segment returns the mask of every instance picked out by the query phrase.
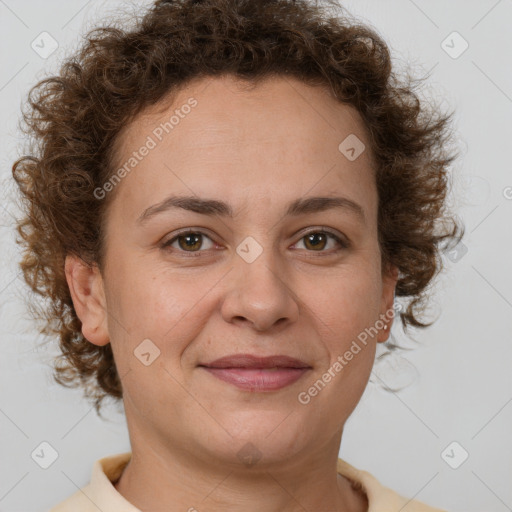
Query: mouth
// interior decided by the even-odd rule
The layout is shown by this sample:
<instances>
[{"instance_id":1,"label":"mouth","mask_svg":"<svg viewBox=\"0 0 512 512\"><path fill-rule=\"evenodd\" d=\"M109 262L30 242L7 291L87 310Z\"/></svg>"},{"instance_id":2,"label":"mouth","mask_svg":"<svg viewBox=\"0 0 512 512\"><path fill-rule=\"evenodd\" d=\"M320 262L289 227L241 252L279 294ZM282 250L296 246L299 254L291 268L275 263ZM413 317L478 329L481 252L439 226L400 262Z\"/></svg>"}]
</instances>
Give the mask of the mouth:
<instances>
[{"instance_id":1,"label":"mouth","mask_svg":"<svg viewBox=\"0 0 512 512\"><path fill-rule=\"evenodd\" d=\"M282 355L263 357L247 354L238 354L218 359L210 363L197 365L216 378L242 389L254 392L273 391L280 389L292 384L298 380L311 369L310 365L298 359Z\"/></svg>"}]
</instances>

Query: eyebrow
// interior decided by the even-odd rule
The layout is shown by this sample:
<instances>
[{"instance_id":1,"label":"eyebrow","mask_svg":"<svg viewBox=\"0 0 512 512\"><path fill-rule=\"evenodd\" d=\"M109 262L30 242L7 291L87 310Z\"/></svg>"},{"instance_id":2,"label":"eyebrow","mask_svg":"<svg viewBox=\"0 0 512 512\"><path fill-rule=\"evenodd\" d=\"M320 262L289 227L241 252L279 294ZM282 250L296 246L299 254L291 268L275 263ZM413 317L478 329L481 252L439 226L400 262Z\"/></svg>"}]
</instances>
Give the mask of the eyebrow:
<instances>
[{"instance_id":1,"label":"eyebrow","mask_svg":"<svg viewBox=\"0 0 512 512\"><path fill-rule=\"evenodd\" d=\"M177 208L205 215L226 217L233 218L233 210L229 204L217 200L201 198L193 196L170 196L162 201L144 210L137 220L137 224L143 224L156 215L165 211ZM364 209L357 203L346 197L309 197L297 199L288 204L285 216L295 216L326 211L330 209L342 209L355 215L361 222L366 223L366 219Z\"/></svg>"}]
</instances>

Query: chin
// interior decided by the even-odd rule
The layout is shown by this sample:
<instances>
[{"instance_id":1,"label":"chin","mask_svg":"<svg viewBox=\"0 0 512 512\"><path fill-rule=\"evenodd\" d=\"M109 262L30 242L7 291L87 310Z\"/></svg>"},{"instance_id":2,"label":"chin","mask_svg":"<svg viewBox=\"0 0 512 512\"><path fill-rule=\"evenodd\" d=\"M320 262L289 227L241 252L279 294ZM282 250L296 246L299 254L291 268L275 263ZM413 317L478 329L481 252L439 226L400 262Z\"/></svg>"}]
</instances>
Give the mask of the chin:
<instances>
[{"instance_id":1,"label":"chin","mask_svg":"<svg viewBox=\"0 0 512 512\"><path fill-rule=\"evenodd\" d=\"M312 441L304 436L308 432L303 423L297 423L296 414L290 414L290 410L268 411L247 412L235 418L220 420L219 421L231 436L228 444L229 454L245 449L249 451L261 452L261 456L268 462L272 459L279 461L289 456L294 452L300 450L300 446L307 444Z\"/></svg>"}]
</instances>

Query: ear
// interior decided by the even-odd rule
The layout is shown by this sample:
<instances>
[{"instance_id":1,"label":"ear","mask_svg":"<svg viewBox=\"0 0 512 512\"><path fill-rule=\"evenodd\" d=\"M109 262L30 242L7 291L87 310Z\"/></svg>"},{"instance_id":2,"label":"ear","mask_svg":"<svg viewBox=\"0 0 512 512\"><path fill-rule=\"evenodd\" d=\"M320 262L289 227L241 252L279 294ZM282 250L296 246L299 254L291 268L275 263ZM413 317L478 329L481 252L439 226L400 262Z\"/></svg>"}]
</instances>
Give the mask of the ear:
<instances>
[{"instance_id":1,"label":"ear","mask_svg":"<svg viewBox=\"0 0 512 512\"><path fill-rule=\"evenodd\" d=\"M65 260L65 274L75 311L82 323L82 333L87 340L96 345L101 346L105 345L109 343L109 338L107 324L107 310L102 276L101 275L97 266L90 266L77 256L68 254Z\"/></svg>"},{"instance_id":2,"label":"ear","mask_svg":"<svg viewBox=\"0 0 512 512\"><path fill-rule=\"evenodd\" d=\"M393 322L394 314L395 314L394 305L395 289L399 273L398 268L390 263L383 273L382 278L382 292L380 318L384 323L387 328L380 329L378 334L377 341L380 342L384 342L388 340Z\"/></svg>"}]
</instances>

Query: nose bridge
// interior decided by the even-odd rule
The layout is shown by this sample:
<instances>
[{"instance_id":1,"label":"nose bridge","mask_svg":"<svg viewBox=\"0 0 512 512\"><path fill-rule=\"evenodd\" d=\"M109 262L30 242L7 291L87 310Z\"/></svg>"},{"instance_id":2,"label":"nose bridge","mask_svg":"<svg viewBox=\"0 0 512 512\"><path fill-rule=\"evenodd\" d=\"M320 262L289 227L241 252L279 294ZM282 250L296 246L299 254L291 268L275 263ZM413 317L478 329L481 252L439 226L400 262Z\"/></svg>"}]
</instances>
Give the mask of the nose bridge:
<instances>
[{"instance_id":1,"label":"nose bridge","mask_svg":"<svg viewBox=\"0 0 512 512\"><path fill-rule=\"evenodd\" d=\"M274 294L289 293L284 282L285 277L284 272L279 270L283 268L280 263L276 248L273 244L270 236L259 236L257 241L253 236L248 236L237 246L236 251L238 256L236 265L240 268L241 275L244 277L242 286L253 286L257 287L251 293L257 293L265 294L270 292Z\"/></svg>"},{"instance_id":2,"label":"nose bridge","mask_svg":"<svg viewBox=\"0 0 512 512\"><path fill-rule=\"evenodd\" d=\"M252 236L248 236L237 246L234 260L235 272L233 273L234 283L230 294L226 297L223 310L227 320L232 321L234 317L243 318L252 323L259 329L267 329L281 319L295 320L298 313L298 308L293 291L286 281L286 272L282 272L282 266L278 255L270 236L259 237L262 243Z\"/></svg>"}]
</instances>

